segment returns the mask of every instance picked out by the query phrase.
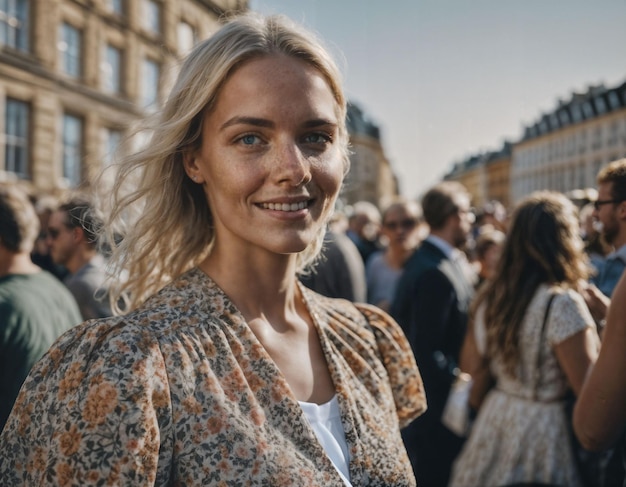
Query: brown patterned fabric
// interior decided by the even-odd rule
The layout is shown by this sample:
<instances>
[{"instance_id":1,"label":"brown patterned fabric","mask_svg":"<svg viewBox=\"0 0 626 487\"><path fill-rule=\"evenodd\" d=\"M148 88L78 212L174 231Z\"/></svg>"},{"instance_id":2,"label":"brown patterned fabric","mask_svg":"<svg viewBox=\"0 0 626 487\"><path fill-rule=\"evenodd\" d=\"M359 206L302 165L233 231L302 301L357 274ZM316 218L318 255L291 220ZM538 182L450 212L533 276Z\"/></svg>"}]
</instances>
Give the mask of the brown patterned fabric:
<instances>
[{"instance_id":1,"label":"brown patterned fabric","mask_svg":"<svg viewBox=\"0 0 626 487\"><path fill-rule=\"evenodd\" d=\"M239 312L214 282L199 269L193 269L152 297L141 309L126 316L86 322L62 336L30 373L0 440L0 485L21 486L46 485L79 486L101 485L142 486L152 485L189 486L211 485L324 486L343 485L340 477L318 441L286 381ZM323 297L300 286L318 331L336 389L350 455L350 480L354 486L405 486L416 483L398 430L424 411L426 404L421 378L408 343L396 323L376 308Z\"/></svg>"}]
</instances>

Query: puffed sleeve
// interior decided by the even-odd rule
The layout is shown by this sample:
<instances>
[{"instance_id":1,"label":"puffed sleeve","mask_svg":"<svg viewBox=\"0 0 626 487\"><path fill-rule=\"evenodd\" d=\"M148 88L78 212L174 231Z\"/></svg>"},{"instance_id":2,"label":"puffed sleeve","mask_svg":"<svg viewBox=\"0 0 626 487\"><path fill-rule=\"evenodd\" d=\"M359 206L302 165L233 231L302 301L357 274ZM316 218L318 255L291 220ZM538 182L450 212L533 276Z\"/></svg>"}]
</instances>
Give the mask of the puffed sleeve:
<instances>
[{"instance_id":1,"label":"puffed sleeve","mask_svg":"<svg viewBox=\"0 0 626 487\"><path fill-rule=\"evenodd\" d=\"M550 317L546 331L547 338L552 345L556 345L588 327L595 330L595 325L593 319L583 298L579 293L573 290L567 290L566 292L557 295L554 300L550 313Z\"/></svg>"},{"instance_id":2,"label":"puffed sleeve","mask_svg":"<svg viewBox=\"0 0 626 487\"><path fill-rule=\"evenodd\" d=\"M22 486L45 485L79 486L102 485L122 485L147 486L167 484L168 472L159 470L159 461L172 456L172 451L162 447L171 433L171 402L163 358L157 341L139 327L125 328L118 317L105 320L86 322L63 335L34 367L22 388L0 440L0 485Z\"/></svg>"},{"instance_id":3,"label":"puffed sleeve","mask_svg":"<svg viewBox=\"0 0 626 487\"><path fill-rule=\"evenodd\" d=\"M402 428L426 411L427 405L422 379L411 348L406 337L398 324L385 312L374 306L359 303L355 305L365 317L376 338L379 354L388 375L394 398L400 426Z\"/></svg>"}]
</instances>

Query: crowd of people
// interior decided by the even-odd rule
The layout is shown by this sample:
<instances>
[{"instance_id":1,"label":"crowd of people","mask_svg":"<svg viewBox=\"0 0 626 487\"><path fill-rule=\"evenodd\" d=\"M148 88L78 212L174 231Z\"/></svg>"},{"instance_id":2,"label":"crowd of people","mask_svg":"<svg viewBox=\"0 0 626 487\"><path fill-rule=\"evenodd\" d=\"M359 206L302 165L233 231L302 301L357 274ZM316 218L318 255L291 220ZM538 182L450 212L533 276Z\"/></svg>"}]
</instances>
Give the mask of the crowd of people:
<instances>
[{"instance_id":1,"label":"crowd of people","mask_svg":"<svg viewBox=\"0 0 626 487\"><path fill-rule=\"evenodd\" d=\"M459 487L534 485L610 487L624 483L626 401L626 158L610 163L598 175L598 198L581 206L553 190L532 193L508 212L497 200L472 209L470 193L458 182L446 181L430 187L418 201L398 197L381 207L365 200L338 211L337 198L349 166L345 99L337 67L319 39L284 17L247 14L230 21L187 56L166 104L142 127L152 133L150 143L119 160L109 213L84 194L56 202L31 199L15 185L0 185L0 485L309 485ZM441 420L460 376L470 377L466 410L470 425L461 433ZM584 470L581 458L593 458L599 465L592 479ZM603 450L601 458L583 454Z\"/></svg>"},{"instance_id":2,"label":"crowd of people","mask_svg":"<svg viewBox=\"0 0 626 487\"><path fill-rule=\"evenodd\" d=\"M74 198L55 203L49 197L38 201L15 185L1 184L0 189L0 335L0 429L4 426L22 384L31 368L63 332L88 319L111 316L107 287L106 262L98 244L97 231L101 224L94 204L87 198Z\"/></svg>"}]
</instances>

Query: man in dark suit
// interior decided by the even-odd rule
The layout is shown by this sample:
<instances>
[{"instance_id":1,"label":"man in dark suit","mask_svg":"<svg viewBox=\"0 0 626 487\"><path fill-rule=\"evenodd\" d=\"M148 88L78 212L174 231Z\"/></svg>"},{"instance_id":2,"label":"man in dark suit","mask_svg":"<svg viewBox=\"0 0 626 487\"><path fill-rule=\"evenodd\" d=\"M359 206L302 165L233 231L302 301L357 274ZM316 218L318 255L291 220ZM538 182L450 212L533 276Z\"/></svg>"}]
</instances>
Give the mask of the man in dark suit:
<instances>
[{"instance_id":1,"label":"man in dark suit","mask_svg":"<svg viewBox=\"0 0 626 487\"><path fill-rule=\"evenodd\" d=\"M452 433L441 422L441 415L452 384L459 371L457 364L467 325L468 310L474 291L475 274L462 251L470 234L473 216L470 210L470 198L465 188L457 182L443 182L430 189L421 200L424 218L430 229L430 234L406 263L391 308L391 314L401 325L411 344L423 379L429 410L403 431L403 437L420 487L439 487L447 485L452 462L460 450L463 440Z\"/></svg>"}]
</instances>

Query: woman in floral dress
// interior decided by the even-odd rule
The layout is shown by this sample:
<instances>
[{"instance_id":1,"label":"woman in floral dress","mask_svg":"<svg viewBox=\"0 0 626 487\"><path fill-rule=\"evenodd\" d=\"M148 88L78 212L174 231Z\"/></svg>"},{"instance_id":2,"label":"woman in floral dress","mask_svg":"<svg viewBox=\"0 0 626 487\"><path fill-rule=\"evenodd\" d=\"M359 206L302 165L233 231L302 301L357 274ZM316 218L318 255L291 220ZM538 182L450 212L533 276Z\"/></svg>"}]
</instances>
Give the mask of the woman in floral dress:
<instances>
[{"instance_id":1,"label":"woman in floral dress","mask_svg":"<svg viewBox=\"0 0 626 487\"><path fill-rule=\"evenodd\" d=\"M581 485L570 440L571 433L565 408L565 397L569 389L579 394L588 368L597 358L599 341L594 322L582 296L578 291L581 282L588 274L574 205L561 193L539 192L528 197L517 206L502 253L495 278L485 285L475 304L476 312L466 338L463 367L475 378L469 404L479 409L469 437L455 463L450 484L458 487L511 485L518 483L536 483L574 487ZM487 387L492 378L496 381L492 388Z\"/></svg>"},{"instance_id":2,"label":"woman in floral dress","mask_svg":"<svg viewBox=\"0 0 626 487\"><path fill-rule=\"evenodd\" d=\"M59 339L28 377L0 440L0 485L21 486L44 485L202 486L215 485L318 486L403 486L415 483L399 430L426 409L425 396L411 349L396 323L377 308L323 297L303 287L295 276L316 257L348 164L345 102L336 66L318 40L284 18L247 15L233 20L188 55L164 109L152 119L150 143L119 165L109 230L123 237L113 250L112 267L127 276L117 293L127 297L127 315L83 323ZM126 219L126 228L114 226Z\"/></svg>"}]
</instances>

